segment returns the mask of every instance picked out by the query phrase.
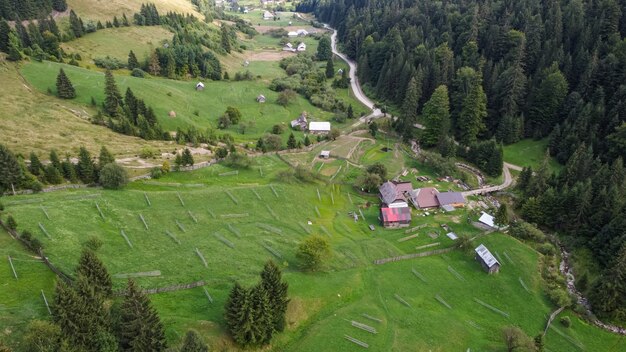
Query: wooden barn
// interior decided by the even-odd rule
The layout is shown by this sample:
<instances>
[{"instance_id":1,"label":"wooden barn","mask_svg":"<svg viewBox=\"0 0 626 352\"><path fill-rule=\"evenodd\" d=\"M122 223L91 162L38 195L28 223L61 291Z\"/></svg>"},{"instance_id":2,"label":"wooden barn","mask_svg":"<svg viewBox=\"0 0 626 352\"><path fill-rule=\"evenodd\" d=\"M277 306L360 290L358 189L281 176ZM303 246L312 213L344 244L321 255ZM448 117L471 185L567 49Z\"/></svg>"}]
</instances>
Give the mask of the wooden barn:
<instances>
[{"instance_id":1,"label":"wooden barn","mask_svg":"<svg viewBox=\"0 0 626 352\"><path fill-rule=\"evenodd\" d=\"M411 222L411 215L409 207L396 207L398 208L380 207L380 220L383 227L388 228L393 228L408 227Z\"/></svg>"},{"instance_id":2,"label":"wooden barn","mask_svg":"<svg viewBox=\"0 0 626 352\"><path fill-rule=\"evenodd\" d=\"M500 268L500 264L498 261L485 246L482 244L475 249L476 254L475 259L480 263L484 270L490 274L494 273L498 273Z\"/></svg>"}]
</instances>

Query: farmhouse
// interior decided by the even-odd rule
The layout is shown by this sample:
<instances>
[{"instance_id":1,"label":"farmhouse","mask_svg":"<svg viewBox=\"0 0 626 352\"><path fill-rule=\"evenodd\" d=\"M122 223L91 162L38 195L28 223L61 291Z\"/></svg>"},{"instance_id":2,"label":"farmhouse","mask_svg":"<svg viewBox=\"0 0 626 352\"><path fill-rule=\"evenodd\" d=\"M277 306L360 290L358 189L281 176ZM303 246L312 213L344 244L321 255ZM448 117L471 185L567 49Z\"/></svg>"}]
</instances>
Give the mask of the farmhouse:
<instances>
[{"instance_id":1,"label":"farmhouse","mask_svg":"<svg viewBox=\"0 0 626 352\"><path fill-rule=\"evenodd\" d=\"M309 127L308 128L310 133L315 134L326 134L330 132L331 128L331 123L326 121L318 122L313 122L313 121L309 123Z\"/></svg>"},{"instance_id":2,"label":"farmhouse","mask_svg":"<svg viewBox=\"0 0 626 352\"><path fill-rule=\"evenodd\" d=\"M298 52L302 52L306 51L306 44L302 42L299 44L298 45L296 49Z\"/></svg>"},{"instance_id":3,"label":"farmhouse","mask_svg":"<svg viewBox=\"0 0 626 352\"><path fill-rule=\"evenodd\" d=\"M196 85L196 90L199 91L203 91L205 87L204 83L200 82L199 81Z\"/></svg>"},{"instance_id":4,"label":"farmhouse","mask_svg":"<svg viewBox=\"0 0 626 352\"><path fill-rule=\"evenodd\" d=\"M260 94L261 95L257 96L256 101L259 103L265 103L266 101L266 97L264 95Z\"/></svg>"},{"instance_id":5,"label":"farmhouse","mask_svg":"<svg viewBox=\"0 0 626 352\"><path fill-rule=\"evenodd\" d=\"M287 43L283 48L282 50L285 51L296 52L296 48L293 47L293 44L289 43Z\"/></svg>"},{"instance_id":6,"label":"farmhouse","mask_svg":"<svg viewBox=\"0 0 626 352\"><path fill-rule=\"evenodd\" d=\"M461 192L440 192L435 195L440 206L446 206L450 205L456 208L463 207L465 204L465 200Z\"/></svg>"},{"instance_id":7,"label":"farmhouse","mask_svg":"<svg viewBox=\"0 0 626 352\"><path fill-rule=\"evenodd\" d=\"M407 200L412 190L412 184L409 182L397 182L387 181L380 186L379 191L379 196L384 206L391 208L408 207Z\"/></svg>"},{"instance_id":8,"label":"farmhouse","mask_svg":"<svg viewBox=\"0 0 626 352\"><path fill-rule=\"evenodd\" d=\"M482 244L475 249L476 254L475 259L479 262L486 272L490 274L499 272L500 264L498 261L485 246Z\"/></svg>"},{"instance_id":9,"label":"farmhouse","mask_svg":"<svg viewBox=\"0 0 626 352\"><path fill-rule=\"evenodd\" d=\"M386 207L381 207L380 212L380 220L383 227L387 228L391 228L408 227L411 221L411 216L410 209L407 205L406 207L398 207L394 208Z\"/></svg>"},{"instance_id":10,"label":"farmhouse","mask_svg":"<svg viewBox=\"0 0 626 352\"><path fill-rule=\"evenodd\" d=\"M436 188L429 187L417 189L413 191L413 197L414 203L418 208L422 209L426 209L439 207L439 202L437 198L438 191Z\"/></svg>"},{"instance_id":11,"label":"farmhouse","mask_svg":"<svg viewBox=\"0 0 626 352\"><path fill-rule=\"evenodd\" d=\"M307 114L308 113L304 112L296 119L291 121L291 125L292 129L296 129L298 130L305 131L307 128L308 123L307 118Z\"/></svg>"}]
</instances>

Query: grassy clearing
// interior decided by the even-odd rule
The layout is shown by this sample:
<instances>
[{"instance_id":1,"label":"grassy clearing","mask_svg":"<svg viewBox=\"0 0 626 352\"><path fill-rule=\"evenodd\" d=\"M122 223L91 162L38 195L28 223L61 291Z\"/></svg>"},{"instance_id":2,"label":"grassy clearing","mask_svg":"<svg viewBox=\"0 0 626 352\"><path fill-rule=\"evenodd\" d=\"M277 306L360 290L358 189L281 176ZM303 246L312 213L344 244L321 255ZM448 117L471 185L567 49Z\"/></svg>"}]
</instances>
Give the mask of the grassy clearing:
<instances>
[{"instance_id":1,"label":"grassy clearing","mask_svg":"<svg viewBox=\"0 0 626 352\"><path fill-rule=\"evenodd\" d=\"M67 0L68 6L84 19L99 20L103 21L107 20L111 21L114 16L121 17L124 13L131 20L134 13L138 12L141 6L146 1L140 0L110 0L104 1L82 0ZM164 14L169 11L185 14L189 13L201 19L205 18L197 12L195 8L189 0L155 0L150 2L155 4L160 14Z\"/></svg>"},{"instance_id":2,"label":"grassy clearing","mask_svg":"<svg viewBox=\"0 0 626 352\"><path fill-rule=\"evenodd\" d=\"M242 113L242 123L249 123L244 135L240 133L239 126L232 127L224 131L232 134L238 141L251 141L270 131L273 125L282 123L286 125L303 111L308 111L313 120L328 120L334 115L316 108L300 96L286 108L275 103L279 94L268 89L266 83L261 80L236 82L218 81L208 81L203 92L195 92L195 81L178 81L159 78L144 79L127 76L117 76L117 85L123 93L128 86L139 97L145 100L147 104L153 107L162 126L167 130L173 130L178 127L185 128L194 126L202 130L216 126L218 117L224 112L227 106L236 106ZM76 102L89 105L93 96L98 103L103 101L104 81L102 73L72 66L49 62L39 63L32 62L23 66L21 72L28 81L42 93L49 89L56 91L54 84L59 68L63 67L77 90ZM255 101L258 94L265 94L268 103L260 104ZM176 111L176 117L171 119L168 115L170 111ZM303 136L299 132L295 135ZM285 141L288 134L284 134Z\"/></svg>"},{"instance_id":3,"label":"grassy clearing","mask_svg":"<svg viewBox=\"0 0 626 352\"><path fill-rule=\"evenodd\" d=\"M0 130L0 140L14 151L26 155L33 151L46 159L50 149L55 148L62 157L66 151L76 155L80 146L85 146L93 153L98 153L101 145L106 145L109 150L117 155L135 155L141 150L142 146L149 145L156 149L165 148L166 144L162 142L149 142L136 138L117 134L106 128L89 123L86 118L95 112L91 109L77 104L73 101L66 101L51 97L31 87L20 78L16 65L5 62L0 62L0 97L0 108L3 126Z\"/></svg>"},{"instance_id":4,"label":"grassy clearing","mask_svg":"<svg viewBox=\"0 0 626 352\"><path fill-rule=\"evenodd\" d=\"M85 35L85 36L61 45L64 50L69 53L79 53L84 61L107 56L126 62L130 50L133 50L140 62L149 56L150 52L160 45L160 41L172 39L172 33L164 28L157 26L133 26L131 27L109 28ZM87 61L88 62L93 65L93 62Z\"/></svg>"},{"instance_id":5,"label":"grassy clearing","mask_svg":"<svg viewBox=\"0 0 626 352\"><path fill-rule=\"evenodd\" d=\"M287 331L277 336L270 350L282 351L361 350L342 338L345 334L366 342L376 351L473 350L494 350L503 346L498 331L505 325L516 324L533 336L541 330L551 309L541 290L537 264L539 253L501 233L480 238L475 244L484 243L493 251L507 254L517 265L504 263L500 275L486 275L470 255L459 252L378 266L370 264L375 259L415 252L415 247L440 243L435 248L449 247L454 243L442 233L440 224L446 223L458 234L477 235L478 231L466 223L464 209L450 215L414 216L412 226L425 225L411 241L397 242L407 235L404 230L367 230L367 224L377 224L378 207L364 205L377 200L354 193L348 186L277 182L276 175L287 166L275 157L258 157L256 167L228 176L218 176L233 170L220 165L187 173L172 173L157 181L132 183L124 192L83 190L11 198L4 203L23 229L29 229L43 242L52 261L68 272L74 267L83 243L91 236L99 237L105 245L98 252L112 274L160 271L162 276L137 278L140 285L149 288L206 279L207 287L151 296L166 324L168 340L179 341L187 328L199 329L214 349L235 350L226 337L222 326L223 304L234 281L252 285L265 259L276 257L266 247L278 253L291 293ZM325 273L307 274L298 271L294 248L308 232L325 236L331 243L334 254ZM622 341L597 333L597 329L575 322L566 333L593 350L608 350L609 346L624 346ZM572 351L561 335L549 333L546 346L553 351ZM380 334L374 335L351 326L350 319L375 327ZM508 313L507 319L476 303L475 298ZM347 213L361 209L366 221L355 222ZM40 221L53 236L49 239L36 227ZM129 248L119 230L123 228L134 248ZM208 262L205 268L195 251L196 247ZM402 297L411 307L398 303L394 295ZM174 234L181 244L175 244L165 231ZM114 279L114 287L121 288L124 279ZM363 313L383 321L365 321ZM449 267L463 277L463 282L451 274ZM530 293L520 287L519 278L523 279ZM95 202L101 207L105 220L98 214ZM444 306L436 297L443 298L451 308ZM40 209L43 203L52 221ZM1 274L12 275L6 265ZM146 230L139 213L150 226ZM414 276L417 270L426 282ZM213 303L208 300L204 288L211 295ZM46 288L51 291L53 285L48 280ZM236 205L226 191L239 201ZM181 231L177 223L184 225L185 232ZM435 239L428 233L439 233ZM192 212L198 223L188 215ZM23 295L11 298L19 301Z\"/></svg>"},{"instance_id":6,"label":"grassy clearing","mask_svg":"<svg viewBox=\"0 0 626 352\"><path fill-rule=\"evenodd\" d=\"M520 166L530 166L535 170L540 167L544 159L548 143L548 139L546 138L541 140L526 139L513 144L507 145L504 146L504 161ZM557 171L561 170L563 166L558 163L554 158L550 158L549 165L552 170Z\"/></svg>"}]
</instances>

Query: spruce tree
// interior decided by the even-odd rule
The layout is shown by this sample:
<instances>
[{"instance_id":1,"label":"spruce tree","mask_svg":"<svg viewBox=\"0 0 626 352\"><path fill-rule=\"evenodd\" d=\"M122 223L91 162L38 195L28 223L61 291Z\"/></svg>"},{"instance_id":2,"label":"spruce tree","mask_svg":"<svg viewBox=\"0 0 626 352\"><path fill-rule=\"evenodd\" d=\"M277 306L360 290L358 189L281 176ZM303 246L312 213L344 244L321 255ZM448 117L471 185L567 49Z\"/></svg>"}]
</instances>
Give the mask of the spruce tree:
<instances>
[{"instance_id":1,"label":"spruce tree","mask_svg":"<svg viewBox=\"0 0 626 352\"><path fill-rule=\"evenodd\" d=\"M192 155L190 150L187 148L186 147L182 154L182 165L185 166L192 166L194 163L193 155Z\"/></svg>"},{"instance_id":2,"label":"spruce tree","mask_svg":"<svg viewBox=\"0 0 626 352\"><path fill-rule=\"evenodd\" d=\"M156 311L152 306L147 295L143 293L133 280L129 280L123 301L120 308L119 327L119 333L120 351L153 351L155 352L164 351L167 347L164 331L164 328Z\"/></svg>"},{"instance_id":3,"label":"spruce tree","mask_svg":"<svg viewBox=\"0 0 626 352\"><path fill-rule=\"evenodd\" d=\"M131 70L131 71L136 68L139 68L140 66L136 56L132 50L130 50L128 57L127 65L129 70Z\"/></svg>"},{"instance_id":4,"label":"spruce tree","mask_svg":"<svg viewBox=\"0 0 626 352\"><path fill-rule=\"evenodd\" d=\"M101 170L107 164L115 162L115 157L109 151L106 147L107 146L102 146L100 151L99 158L98 168Z\"/></svg>"},{"instance_id":5,"label":"spruce tree","mask_svg":"<svg viewBox=\"0 0 626 352\"><path fill-rule=\"evenodd\" d=\"M253 317L251 327L249 334L250 339L246 344L253 345L263 345L268 344L271 340L275 331L274 324L274 316L270 302L269 295L261 283L251 288L250 295L252 306L252 313Z\"/></svg>"},{"instance_id":6,"label":"spruce tree","mask_svg":"<svg viewBox=\"0 0 626 352\"><path fill-rule=\"evenodd\" d=\"M63 182L63 178L61 172L52 164L50 164L45 167L44 172L44 177L46 182L50 184L59 184Z\"/></svg>"},{"instance_id":7,"label":"spruce tree","mask_svg":"<svg viewBox=\"0 0 626 352\"><path fill-rule=\"evenodd\" d=\"M425 146L434 146L447 137L450 126L450 110L449 105L448 90L445 85L441 85L435 90L430 99L424 106L423 112L425 129L422 136L422 141Z\"/></svg>"},{"instance_id":8,"label":"spruce tree","mask_svg":"<svg viewBox=\"0 0 626 352\"><path fill-rule=\"evenodd\" d=\"M403 112L402 120L404 122L400 125L402 129L411 128L417 121L417 117L419 104L422 94L422 80L421 73L416 74L418 75L413 76L409 82L402 107L402 114Z\"/></svg>"},{"instance_id":9,"label":"spruce tree","mask_svg":"<svg viewBox=\"0 0 626 352\"><path fill-rule=\"evenodd\" d=\"M310 139L308 135L306 135L304 139L304 144L305 146L309 146L311 143Z\"/></svg>"},{"instance_id":10,"label":"spruce tree","mask_svg":"<svg viewBox=\"0 0 626 352\"><path fill-rule=\"evenodd\" d=\"M67 5L66 0L52 0L51 3L52 7L55 11L62 12L66 11L67 9Z\"/></svg>"},{"instance_id":11,"label":"spruce tree","mask_svg":"<svg viewBox=\"0 0 626 352\"><path fill-rule=\"evenodd\" d=\"M11 31L11 29L7 21L3 19L0 19L0 51L9 53L8 52L9 46L9 34Z\"/></svg>"},{"instance_id":12,"label":"spruce tree","mask_svg":"<svg viewBox=\"0 0 626 352\"><path fill-rule=\"evenodd\" d=\"M335 73L334 69L334 65L332 57L331 58L327 60L327 62L325 72L326 78L328 78L329 79L334 77Z\"/></svg>"},{"instance_id":13,"label":"spruce tree","mask_svg":"<svg viewBox=\"0 0 626 352\"><path fill-rule=\"evenodd\" d=\"M318 60L321 61L329 60L332 56L331 42L329 37L327 36L323 36L320 40L318 46L317 52L316 55Z\"/></svg>"},{"instance_id":14,"label":"spruce tree","mask_svg":"<svg viewBox=\"0 0 626 352\"><path fill-rule=\"evenodd\" d=\"M484 120L487 116L487 97L483 90L480 80L474 80L467 95L463 100L461 110L458 116L457 123L457 129L459 132L459 138L461 143L465 145L470 145L476 142L478 134L485 129Z\"/></svg>"},{"instance_id":15,"label":"spruce tree","mask_svg":"<svg viewBox=\"0 0 626 352\"><path fill-rule=\"evenodd\" d=\"M351 103L348 107L346 114L348 119L353 119L355 117L352 104Z\"/></svg>"},{"instance_id":16,"label":"spruce tree","mask_svg":"<svg viewBox=\"0 0 626 352\"><path fill-rule=\"evenodd\" d=\"M280 268L271 260L266 263L262 272L261 273L261 284L267 292L269 297L269 302L273 317L273 328L277 331L283 331L285 327L285 315L289 301L288 296L288 284L282 278L282 274Z\"/></svg>"},{"instance_id":17,"label":"spruce tree","mask_svg":"<svg viewBox=\"0 0 626 352\"><path fill-rule=\"evenodd\" d=\"M91 158L89 151L84 147L80 147L78 164L76 165L76 169L78 177L83 183L88 184L95 182L94 164Z\"/></svg>"},{"instance_id":18,"label":"spruce tree","mask_svg":"<svg viewBox=\"0 0 626 352\"><path fill-rule=\"evenodd\" d=\"M7 190L11 190L15 187L17 187L18 183L22 180L23 176L22 168L21 168L15 155L4 145L0 144L0 194Z\"/></svg>"},{"instance_id":19,"label":"spruce tree","mask_svg":"<svg viewBox=\"0 0 626 352\"><path fill-rule=\"evenodd\" d=\"M59 98L66 99L71 99L76 97L76 93L74 87L62 68L61 68L57 77L56 82L57 94Z\"/></svg>"},{"instance_id":20,"label":"spruce tree","mask_svg":"<svg viewBox=\"0 0 626 352\"><path fill-rule=\"evenodd\" d=\"M112 294L112 282L111 277L103 263L91 249L84 248L82 252L77 269L76 270L77 276L84 276L90 286L94 289L97 294L100 294L104 297L110 297Z\"/></svg>"},{"instance_id":21,"label":"spruce tree","mask_svg":"<svg viewBox=\"0 0 626 352\"><path fill-rule=\"evenodd\" d=\"M29 172L34 175L37 176L41 175L43 168L43 166L37 155L33 152L31 152L30 155L30 163L28 169Z\"/></svg>"},{"instance_id":22,"label":"spruce tree","mask_svg":"<svg viewBox=\"0 0 626 352\"><path fill-rule=\"evenodd\" d=\"M231 45L229 35L229 29L227 25L226 24L222 24L221 29L221 45L224 50L228 53L232 52L231 51Z\"/></svg>"},{"instance_id":23,"label":"spruce tree","mask_svg":"<svg viewBox=\"0 0 626 352\"><path fill-rule=\"evenodd\" d=\"M288 150L289 149L295 149L297 145L297 143L295 137L293 133L292 132L288 138L287 145Z\"/></svg>"},{"instance_id":24,"label":"spruce tree","mask_svg":"<svg viewBox=\"0 0 626 352\"><path fill-rule=\"evenodd\" d=\"M509 217L506 203L502 203L498 209L495 216L494 222L497 226L502 227L503 227L509 224Z\"/></svg>"},{"instance_id":25,"label":"spruce tree","mask_svg":"<svg viewBox=\"0 0 626 352\"><path fill-rule=\"evenodd\" d=\"M83 36L82 35L84 34L84 29L82 21L76 14L72 9L70 12L70 29L74 36L78 38Z\"/></svg>"},{"instance_id":26,"label":"spruce tree","mask_svg":"<svg viewBox=\"0 0 626 352\"><path fill-rule=\"evenodd\" d=\"M244 337L242 325L243 322L245 306L249 304L249 292L237 282L236 282L230 292L225 304L224 317L227 329L232 338L237 342L241 344L244 340Z\"/></svg>"},{"instance_id":27,"label":"spruce tree","mask_svg":"<svg viewBox=\"0 0 626 352\"><path fill-rule=\"evenodd\" d=\"M118 109L122 102L122 98L120 93L115 82L114 76L111 71L107 69L105 72L105 94L104 109L106 114L112 117L116 117L118 114Z\"/></svg>"},{"instance_id":28,"label":"spruce tree","mask_svg":"<svg viewBox=\"0 0 626 352\"><path fill-rule=\"evenodd\" d=\"M208 348L206 344L202 341L198 333L193 330L188 330L184 338L183 343L179 351L180 352L208 352Z\"/></svg>"}]
</instances>

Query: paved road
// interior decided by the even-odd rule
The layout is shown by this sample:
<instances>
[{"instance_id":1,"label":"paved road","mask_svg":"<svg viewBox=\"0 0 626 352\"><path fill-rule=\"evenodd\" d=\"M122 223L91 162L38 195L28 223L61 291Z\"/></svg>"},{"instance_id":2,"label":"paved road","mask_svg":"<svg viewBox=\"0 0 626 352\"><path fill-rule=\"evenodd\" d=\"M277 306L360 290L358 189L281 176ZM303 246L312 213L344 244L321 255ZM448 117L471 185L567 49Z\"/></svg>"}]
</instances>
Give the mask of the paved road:
<instances>
[{"instance_id":1,"label":"paved road","mask_svg":"<svg viewBox=\"0 0 626 352\"><path fill-rule=\"evenodd\" d=\"M512 184L513 180L510 170L522 171L522 168L516 165L511 164L504 162L503 165L504 178L504 182L500 185L481 188L464 192L462 193L465 197L473 195L484 194L502 190L508 188Z\"/></svg>"}]
</instances>

